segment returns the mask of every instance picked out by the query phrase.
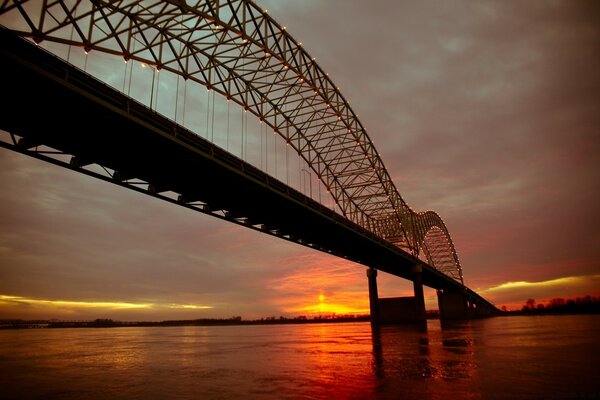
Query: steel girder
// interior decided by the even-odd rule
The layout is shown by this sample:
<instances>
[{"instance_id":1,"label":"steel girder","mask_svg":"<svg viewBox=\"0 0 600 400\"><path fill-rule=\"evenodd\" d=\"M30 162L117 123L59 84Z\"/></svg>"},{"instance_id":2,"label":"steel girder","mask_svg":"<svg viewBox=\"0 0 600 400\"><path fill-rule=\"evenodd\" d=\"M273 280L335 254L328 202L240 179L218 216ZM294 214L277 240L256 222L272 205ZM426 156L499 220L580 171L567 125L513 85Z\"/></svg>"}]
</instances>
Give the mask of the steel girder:
<instances>
[{"instance_id":1,"label":"steel girder","mask_svg":"<svg viewBox=\"0 0 600 400\"><path fill-rule=\"evenodd\" d=\"M4 0L0 6L0 23L7 28L38 43L46 41L81 47L87 52L98 51L145 63L159 70L165 70L214 90L253 114L279 134L307 163L323 183L346 218L416 255L424 253L429 263L462 281L461 267L449 234L441 218L433 212L418 213L412 210L401 197L365 129L337 87L302 46L264 10L249 0L151 1L118 0L114 1L90 0Z\"/></svg>"}]
</instances>

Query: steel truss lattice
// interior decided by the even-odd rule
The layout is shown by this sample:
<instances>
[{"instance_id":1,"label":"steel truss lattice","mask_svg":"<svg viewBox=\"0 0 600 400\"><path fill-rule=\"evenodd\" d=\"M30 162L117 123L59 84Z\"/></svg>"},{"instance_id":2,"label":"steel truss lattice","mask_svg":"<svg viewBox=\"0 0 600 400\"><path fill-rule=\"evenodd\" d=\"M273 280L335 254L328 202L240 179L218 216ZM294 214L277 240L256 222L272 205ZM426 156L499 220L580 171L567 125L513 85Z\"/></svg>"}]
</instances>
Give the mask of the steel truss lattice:
<instances>
[{"instance_id":1,"label":"steel truss lattice","mask_svg":"<svg viewBox=\"0 0 600 400\"><path fill-rule=\"evenodd\" d=\"M215 91L252 113L282 137L312 169L327 189L346 218L415 255L425 255L429 264L462 282L462 270L450 236L442 219L434 212L415 212L402 199L365 129L348 103L329 77L301 45L264 10L249 0L157 1L47 0L43 1L5 0L0 6L0 23L7 28L38 43L46 41L81 47L87 52L98 51L145 63L159 70L168 71Z\"/></svg>"}]
</instances>

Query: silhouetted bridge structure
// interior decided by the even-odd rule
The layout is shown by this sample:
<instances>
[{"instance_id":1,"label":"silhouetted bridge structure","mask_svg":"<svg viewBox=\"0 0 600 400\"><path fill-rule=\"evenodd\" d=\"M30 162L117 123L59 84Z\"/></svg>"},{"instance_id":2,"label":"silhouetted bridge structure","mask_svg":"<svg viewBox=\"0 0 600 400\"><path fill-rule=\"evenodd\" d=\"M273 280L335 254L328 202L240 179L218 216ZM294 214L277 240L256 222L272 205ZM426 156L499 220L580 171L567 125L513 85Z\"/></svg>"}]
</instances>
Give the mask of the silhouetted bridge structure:
<instances>
[{"instance_id":1,"label":"silhouetted bridge structure","mask_svg":"<svg viewBox=\"0 0 600 400\"><path fill-rule=\"evenodd\" d=\"M201 1L192 6L183 1L117 2L92 1L4 2L0 5L2 85L4 104L0 121L0 128L8 133L0 146L259 231L368 266L372 320L424 320L425 314L422 284L437 289L442 318L464 318L489 315L497 311L494 306L463 284L462 269L450 236L441 218L434 212L415 213L401 198L364 128L338 89L303 48L265 12L249 1ZM229 144L229 102L239 105L242 115L242 139L245 113L254 115L287 145L306 167L302 172L315 175L334 203L334 209L312 198L312 179L308 195L268 173L269 163L262 169L244 160L244 142L238 157L209 139L210 99L207 108L206 139L175 121L188 100L179 94L180 78L188 85L203 86L213 93L212 114L214 128L214 92L227 99L227 148ZM68 60L73 49L87 53L96 52L126 61L122 92L41 48L35 43L68 44ZM149 107L123 93L127 76L127 65L135 62L152 70ZM414 282L415 298L377 299L376 269ZM168 118L157 111L158 72L177 77L174 118ZM134 72L130 66L129 87Z\"/></svg>"}]
</instances>

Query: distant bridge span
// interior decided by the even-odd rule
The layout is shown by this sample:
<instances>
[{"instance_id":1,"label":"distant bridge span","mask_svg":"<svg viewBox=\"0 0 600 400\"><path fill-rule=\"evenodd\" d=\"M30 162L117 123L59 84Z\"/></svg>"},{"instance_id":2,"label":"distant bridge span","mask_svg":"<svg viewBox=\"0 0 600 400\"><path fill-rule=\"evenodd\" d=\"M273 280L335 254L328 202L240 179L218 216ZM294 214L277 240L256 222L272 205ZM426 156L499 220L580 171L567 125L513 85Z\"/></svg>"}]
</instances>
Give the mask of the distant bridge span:
<instances>
[{"instance_id":1,"label":"distant bridge span","mask_svg":"<svg viewBox=\"0 0 600 400\"><path fill-rule=\"evenodd\" d=\"M264 11L250 1L201 1L192 7L183 1L92 1L4 2L0 9L0 23L7 28L2 30L3 84L7 98L16 99L3 111L0 128L12 134L12 141L0 142L3 146L196 209L274 235L413 280L412 265L423 265L423 284L442 290L463 290L469 302L491 310L496 308L463 285L462 269L446 226L436 212L415 213L402 199L358 118L334 84L302 47ZM27 37L38 43L46 41L81 47L87 52L98 51L141 62L206 86L251 112L283 138L311 168L332 196L342 213L341 216L232 155L54 57L15 37ZM38 149L41 144L73 158L66 160ZM91 123L82 128L72 115L88 115ZM92 163L105 167L106 175L83 168ZM211 171L193 178L201 180L190 182L189 171ZM164 195L166 191L179 194L177 199ZM34 119L31 108L22 105L36 103Z\"/></svg>"}]
</instances>

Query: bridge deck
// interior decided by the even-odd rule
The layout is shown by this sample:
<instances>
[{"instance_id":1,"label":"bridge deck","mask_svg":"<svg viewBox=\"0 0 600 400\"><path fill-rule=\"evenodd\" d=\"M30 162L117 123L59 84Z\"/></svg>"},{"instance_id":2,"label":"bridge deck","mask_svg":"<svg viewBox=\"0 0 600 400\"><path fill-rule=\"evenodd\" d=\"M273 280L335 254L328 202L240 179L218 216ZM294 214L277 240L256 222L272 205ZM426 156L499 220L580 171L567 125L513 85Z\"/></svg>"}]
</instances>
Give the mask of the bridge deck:
<instances>
[{"instance_id":1,"label":"bridge deck","mask_svg":"<svg viewBox=\"0 0 600 400\"><path fill-rule=\"evenodd\" d=\"M0 142L5 147L84 172L75 165L50 160L30 150L36 145L45 145L76 157L84 163L95 163L119 172L113 183L122 184L125 179L141 179L154 187L181 194L185 206L192 201L202 201L199 211L213 214L221 209L221 216L234 222L366 265L411 280L411 266L423 261L387 242L247 163L65 62L4 30L0 30L2 41L1 57L3 94L6 100L0 119L0 128L23 138L22 146ZM423 270L423 284L432 288L448 290L465 290L472 299L494 307L474 292L425 263ZM161 196L151 190L146 190L147 194Z\"/></svg>"}]
</instances>

